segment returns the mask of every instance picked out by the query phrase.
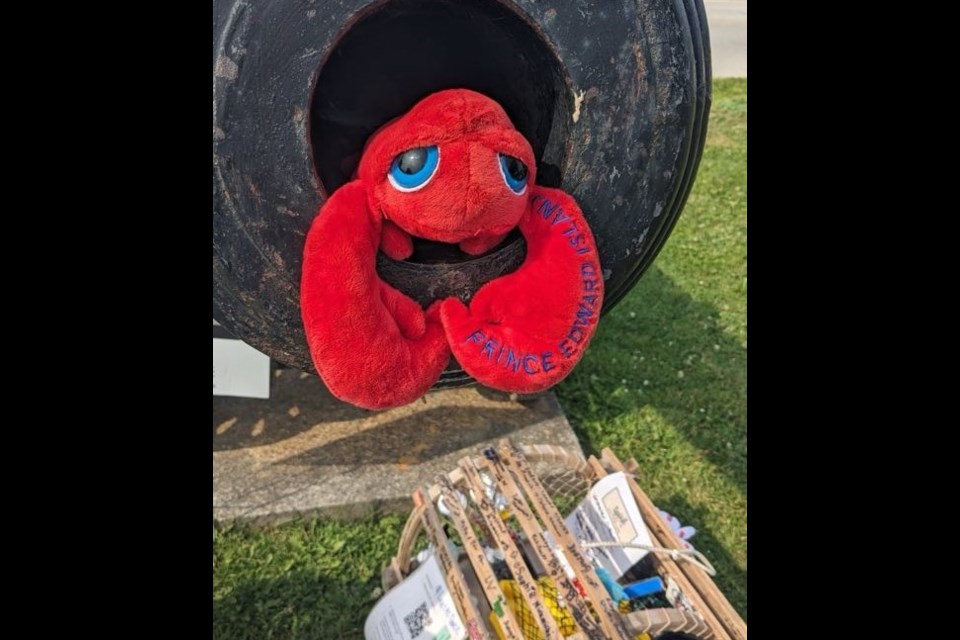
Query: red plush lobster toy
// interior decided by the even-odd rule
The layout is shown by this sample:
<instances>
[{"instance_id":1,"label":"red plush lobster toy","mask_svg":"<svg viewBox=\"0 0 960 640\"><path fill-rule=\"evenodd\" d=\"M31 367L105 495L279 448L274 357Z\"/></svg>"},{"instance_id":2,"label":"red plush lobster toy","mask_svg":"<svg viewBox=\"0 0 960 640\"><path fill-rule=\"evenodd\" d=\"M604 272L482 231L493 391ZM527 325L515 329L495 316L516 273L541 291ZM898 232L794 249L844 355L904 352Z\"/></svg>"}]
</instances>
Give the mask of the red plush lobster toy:
<instances>
[{"instance_id":1,"label":"red plush lobster toy","mask_svg":"<svg viewBox=\"0 0 960 640\"><path fill-rule=\"evenodd\" d=\"M500 104L478 93L457 88L429 95L404 115L382 126L367 142L354 180L338 189L321 208L307 235L301 281L301 313L313 361L324 382L337 398L368 409L383 409L411 403L429 390L453 356L479 383L504 391L531 393L545 390L563 379L579 360L595 330L602 304L603 281L594 239L576 202L563 191L535 185L536 163L530 143L515 129ZM375 268L378 249L396 261L412 256L412 236L444 243L456 243L466 253L479 256L495 247L518 225L527 243L526 258L518 270L485 283L466 306L456 298L434 301L426 310L379 278Z\"/></svg>"}]
</instances>

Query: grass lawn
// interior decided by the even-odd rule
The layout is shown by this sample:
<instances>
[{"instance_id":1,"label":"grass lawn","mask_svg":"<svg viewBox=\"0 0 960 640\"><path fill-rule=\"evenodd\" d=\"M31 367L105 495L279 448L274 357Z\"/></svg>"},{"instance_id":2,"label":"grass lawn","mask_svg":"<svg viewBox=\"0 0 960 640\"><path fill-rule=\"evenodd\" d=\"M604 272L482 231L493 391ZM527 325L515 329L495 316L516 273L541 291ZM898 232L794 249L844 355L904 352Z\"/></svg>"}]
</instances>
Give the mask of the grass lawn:
<instances>
[{"instance_id":1,"label":"grass lawn","mask_svg":"<svg viewBox=\"0 0 960 640\"><path fill-rule=\"evenodd\" d=\"M713 106L706 147L695 186L676 227L657 260L631 292L602 322L584 360L556 391L587 453L610 447L622 458L635 457L640 464L640 483L656 504L699 530L692 542L716 565L718 586L747 618L746 582L746 79L721 79L714 82ZM259 531L236 527L214 530L214 637L232 640L278 638L361 638L365 616L380 594L380 570L395 552L403 518L391 516L365 522L307 521Z\"/></svg>"}]
</instances>

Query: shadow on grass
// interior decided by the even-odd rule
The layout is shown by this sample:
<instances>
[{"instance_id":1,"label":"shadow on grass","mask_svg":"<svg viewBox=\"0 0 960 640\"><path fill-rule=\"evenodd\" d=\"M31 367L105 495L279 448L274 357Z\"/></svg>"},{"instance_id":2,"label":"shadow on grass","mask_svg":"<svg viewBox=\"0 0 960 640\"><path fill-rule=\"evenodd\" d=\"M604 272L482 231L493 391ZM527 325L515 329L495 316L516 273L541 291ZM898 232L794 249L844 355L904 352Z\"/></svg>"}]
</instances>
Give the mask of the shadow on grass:
<instances>
[{"instance_id":1,"label":"shadow on grass","mask_svg":"<svg viewBox=\"0 0 960 640\"><path fill-rule=\"evenodd\" d=\"M245 640L319 638L363 639L363 624L368 613L374 604L373 590L379 586L379 579L363 582L334 578L305 571L292 571L278 577L244 582L213 602L213 636L215 640Z\"/></svg>"},{"instance_id":2,"label":"shadow on grass","mask_svg":"<svg viewBox=\"0 0 960 640\"><path fill-rule=\"evenodd\" d=\"M650 408L657 412L742 492L746 495L746 351L739 341L726 333L720 325L718 308L694 299L659 269L653 266L618 307L603 318L586 357L570 377L556 390L587 452L595 452L608 445L622 458L649 459L662 434L656 426L637 417ZM670 456L670 446L656 449L656 455Z\"/></svg>"},{"instance_id":3,"label":"shadow on grass","mask_svg":"<svg viewBox=\"0 0 960 640\"><path fill-rule=\"evenodd\" d=\"M395 515L345 523L326 518L302 517L279 527L263 530L246 523L214 526L213 583L213 634L216 639L233 640L279 638L363 638L363 625L366 617L380 595L381 570L396 552L403 520Z\"/></svg>"},{"instance_id":4,"label":"shadow on grass","mask_svg":"<svg viewBox=\"0 0 960 640\"><path fill-rule=\"evenodd\" d=\"M658 507L672 514L681 514L680 519L683 524L696 523L697 532L691 542L697 550L704 554L714 566L718 574L713 579L719 589L746 621L747 617L747 572L741 569L722 544L703 523L709 521L705 507L692 505L682 497L675 495L661 501Z\"/></svg>"}]
</instances>

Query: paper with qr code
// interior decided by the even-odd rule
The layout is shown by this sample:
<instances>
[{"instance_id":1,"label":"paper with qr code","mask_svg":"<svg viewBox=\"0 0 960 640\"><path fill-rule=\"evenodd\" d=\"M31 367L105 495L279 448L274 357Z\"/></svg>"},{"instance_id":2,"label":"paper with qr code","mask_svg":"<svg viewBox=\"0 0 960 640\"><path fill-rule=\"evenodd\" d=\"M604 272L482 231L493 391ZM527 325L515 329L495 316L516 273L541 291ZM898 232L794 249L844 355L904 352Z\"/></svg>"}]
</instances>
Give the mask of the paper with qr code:
<instances>
[{"instance_id":1,"label":"paper with qr code","mask_svg":"<svg viewBox=\"0 0 960 640\"><path fill-rule=\"evenodd\" d=\"M384 595L376 604L367 618L364 627L364 640L463 640L468 635L444 581L436 556L431 556L404 580Z\"/></svg>"},{"instance_id":2,"label":"paper with qr code","mask_svg":"<svg viewBox=\"0 0 960 640\"><path fill-rule=\"evenodd\" d=\"M617 472L606 476L595 483L582 502L564 521L574 536L582 542L613 542L651 545L652 541L623 473ZM585 548L586 553L609 572L616 580L649 552L641 549L617 547Z\"/></svg>"}]
</instances>

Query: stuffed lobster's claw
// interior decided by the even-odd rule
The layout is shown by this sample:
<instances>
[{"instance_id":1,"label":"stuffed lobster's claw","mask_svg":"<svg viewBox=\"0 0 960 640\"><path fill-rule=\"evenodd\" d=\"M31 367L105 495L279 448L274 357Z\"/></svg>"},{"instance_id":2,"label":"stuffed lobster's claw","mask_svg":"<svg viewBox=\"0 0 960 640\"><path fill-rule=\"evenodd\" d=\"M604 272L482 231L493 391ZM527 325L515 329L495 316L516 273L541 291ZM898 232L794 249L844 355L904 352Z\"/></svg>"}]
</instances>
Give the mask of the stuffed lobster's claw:
<instances>
[{"instance_id":1,"label":"stuffed lobster's claw","mask_svg":"<svg viewBox=\"0 0 960 640\"><path fill-rule=\"evenodd\" d=\"M428 391L449 361L450 353L439 317L439 305L435 304L425 313L414 301L380 280L375 269L376 255L381 239L381 220L369 209L364 189L359 180L340 187L324 205L309 230L305 246L301 284L301 312L307 339L315 366L331 392L340 399L367 409L384 409L412 402Z\"/></svg>"},{"instance_id":2,"label":"stuffed lobster's claw","mask_svg":"<svg viewBox=\"0 0 960 640\"><path fill-rule=\"evenodd\" d=\"M501 390L524 393L542 391L562 380L580 359L596 328L603 299L603 279L594 239L579 207L569 195L557 189L534 187L530 207L519 224L527 243L527 255L524 263L517 271L487 283L474 296L468 308L453 297L442 302L441 316L454 356L467 372L482 384Z\"/></svg>"}]
</instances>

